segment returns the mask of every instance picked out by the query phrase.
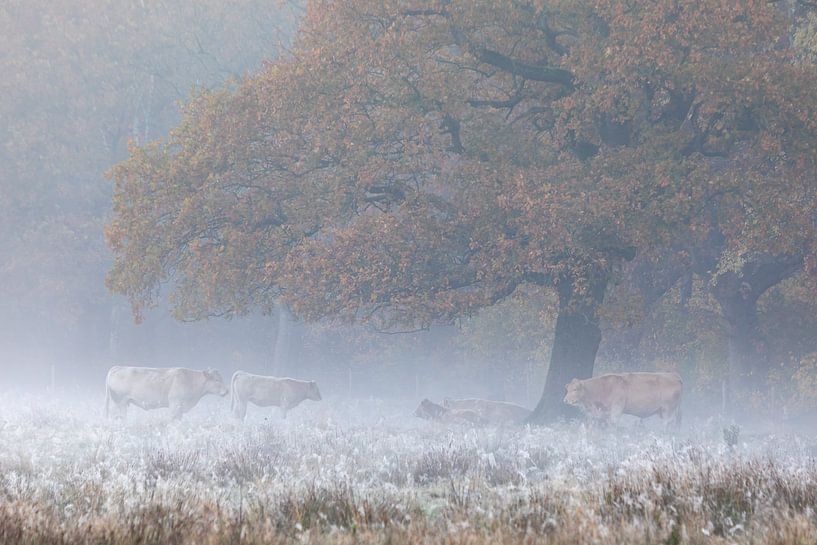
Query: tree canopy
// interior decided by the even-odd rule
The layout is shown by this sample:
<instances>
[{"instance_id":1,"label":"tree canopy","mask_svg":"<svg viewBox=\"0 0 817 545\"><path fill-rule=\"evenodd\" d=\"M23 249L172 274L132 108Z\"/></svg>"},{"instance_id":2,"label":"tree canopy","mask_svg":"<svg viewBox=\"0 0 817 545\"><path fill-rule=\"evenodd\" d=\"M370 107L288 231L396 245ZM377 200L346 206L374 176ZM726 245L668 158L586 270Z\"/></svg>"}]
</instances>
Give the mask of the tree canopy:
<instances>
[{"instance_id":1,"label":"tree canopy","mask_svg":"<svg viewBox=\"0 0 817 545\"><path fill-rule=\"evenodd\" d=\"M188 105L183 121L167 141L132 149L130 158L113 169L115 214L106 234L117 258L107 280L112 290L127 295L137 312L155 302L161 285L172 284L177 315L189 319L271 308L281 298L303 319L339 316L389 329L446 323L504 299L525 283L554 286L559 297L559 313L541 417L561 412L560 393L569 378L590 375L600 339L598 311L615 268L636 254L671 248L691 260L718 235L718 265L729 266L720 256L796 256L810 272L817 264L814 243L815 131L817 127L817 74L812 63L794 45L795 17L776 3L752 0L543 2L356 1L312 0L289 56L270 63L235 89L202 94Z\"/></svg>"}]
</instances>

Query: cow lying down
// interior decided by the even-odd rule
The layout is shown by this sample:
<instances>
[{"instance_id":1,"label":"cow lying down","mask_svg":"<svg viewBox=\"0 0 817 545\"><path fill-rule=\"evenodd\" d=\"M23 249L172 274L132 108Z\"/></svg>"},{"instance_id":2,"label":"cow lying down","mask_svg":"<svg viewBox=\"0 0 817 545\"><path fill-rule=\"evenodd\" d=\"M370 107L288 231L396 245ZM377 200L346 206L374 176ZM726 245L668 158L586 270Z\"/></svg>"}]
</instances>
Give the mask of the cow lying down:
<instances>
[{"instance_id":1,"label":"cow lying down","mask_svg":"<svg viewBox=\"0 0 817 545\"><path fill-rule=\"evenodd\" d=\"M111 403L116 407L119 417L125 417L128 406L132 404L146 410L161 408L170 408L173 419L178 419L195 406L204 395L211 394L222 396L227 394L228 390L219 373L215 369L197 370L177 367L173 368L157 368L114 366L109 371L106 377L106 401L105 412L108 417Z\"/></svg>"},{"instance_id":2,"label":"cow lying down","mask_svg":"<svg viewBox=\"0 0 817 545\"><path fill-rule=\"evenodd\" d=\"M573 379L566 387L565 403L579 407L587 416L613 424L617 423L622 414L629 414L644 419L657 414L665 425L672 423L679 428L681 423L681 414L680 405L683 389L681 377L676 373L658 373L636 372L630 373L607 374L584 380Z\"/></svg>"},{"instance_id":3,"label":"cow lying down","mask_svg":"<svg viewBox=\"0 0 817 545\"><path fill-rule=\"evenodd\" d=\"M531 411L522 406L513 403L487 400L474 398L466 399L457 399L445 398L443 401L443 406L450 409L463 410L469 410L475 412L489 425L522 424L531 413Z\"/></svg>"},{"instance_id":4,"label":"cow lying down","mask_svg":"<svg viewBox=\"0 0 817 545\"><path fill-rule=\"evenodd\" d=\"M319 402L322 398L316 382L251 374L243 371L237 371L233 376L231 382L231 409L234 416L242 420L245 418L248 403L263 407L274 406L279 407L284 418L288 410L298 406L305 398Z\"/></svg>"},{"instance_id":5,"label":"cow lying down","mask_svg":"<svg viewBox=\"0 0 817 545\"><path fill-rule=\"evenodd\" d=\"M473 410L465 409L464 410L448 408L433 402L426 398L422 400L418 407L414 412L414 416L428 420L450 424L463 424L482 425L486 424L485 420L477 413Z\"/></svg>"}]
</instances>

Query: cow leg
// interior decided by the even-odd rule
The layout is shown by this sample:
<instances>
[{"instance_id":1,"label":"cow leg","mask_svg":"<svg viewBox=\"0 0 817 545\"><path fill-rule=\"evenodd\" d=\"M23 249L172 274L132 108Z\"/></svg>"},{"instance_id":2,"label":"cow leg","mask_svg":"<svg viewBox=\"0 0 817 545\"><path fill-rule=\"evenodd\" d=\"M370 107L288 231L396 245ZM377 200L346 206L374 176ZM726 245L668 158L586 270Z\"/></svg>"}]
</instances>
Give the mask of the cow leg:
<instances>
[{"instance_id":1,"label":"cow leg","mask_svg":"<svg viewBox=\"0 0 817 545\"><path fill-rule=\"evenodd\" d=\"M287 415L287 411L291 408L288 399L285 395L281 397L279 406L281 417L285 420Z\"/></svg>"},{"instance_id":2,"label":"cow leg","mask_svg":"<svg viewBox=\"0 0 817 545\"><path fill-rule=\"evenodd\" d=\"M660 407L656 413L655 413L659 418L663 428L667 429L669 420L668 413L665 407Z\"/></svg>"},{"instance_id":3,"label":"cow leg","mask_svg":"<svg viewBox=\"0 0 817 545\"><path fill-rule=\"evenodd\" d=\"M235 402L233 409L233 416L244 422L247 410L247 401L236 397Z\"/></svg>"},{"instance_id":4,"label":"cow leg","mask_svg":"<svg viewBox=\"0 0 817 545\"><path fill-rule=\"evenodd\" d=\"M671 411L666 409L662 409L661 414L662 421L666 430L668 430L672 427L676 431L680 430L681 424L681 411L679 406L673 411Z\"/></svg>"},{"instance_id":5,"label":"cow leg","mask_svg":"<svg viewBox=\"0 0 817 545\"><path fill-rule=\"evenodd\" d=\"M624 405L618 403L611 406L608 415L608 420L609 424L613 426L617 426L624 409Z\"/></svg>"},{"instance_id":6,"label":"cow leg","mask_svg":"<svg viewBox=\"0 0 817 545\"><path fill-rule=\"evenodd\" d=\"M170 404L171 418L174 420L180 420L185 411L185 406L180 402Z\"/></svg>"},{"instance_id":7,"label":"cow leg","mask_svg":"<svg viewBox=\"0 0 817 545\"><path fill-rule=\"evenodd\" d=\"M106 418L120 419L124 419L126 416L127 407L130 401L126 398L122 397L117 397L110 392L107 392L105 412L106 414ZM111 404L113 405L113 409L111 411Z\"/></svg>"}]
</instances>

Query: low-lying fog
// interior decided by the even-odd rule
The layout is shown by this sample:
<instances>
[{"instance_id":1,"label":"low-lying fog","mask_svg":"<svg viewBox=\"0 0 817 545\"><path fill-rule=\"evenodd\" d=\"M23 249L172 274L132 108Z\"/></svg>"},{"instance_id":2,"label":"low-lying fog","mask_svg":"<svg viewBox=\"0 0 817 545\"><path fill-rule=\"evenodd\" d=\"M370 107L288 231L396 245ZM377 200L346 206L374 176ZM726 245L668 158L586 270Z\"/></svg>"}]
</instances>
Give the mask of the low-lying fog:
<instances>
[{"instance_id":1,"label":"low-lying fog","mask_svg":"<svg viewBox=\"0 0 817 545\"><path fill-rule=\"evenodd\" d=\"M447 521L451 531L465 534L481 526L526 527L564 537L578 527L604 535L624 537L651 527L659 534L680 523L687 535L739 537L751 527L763 532L779 531L782 518L771 524L779 511L795 518L817 494L817 438L787 434L726 433L720 418L691 418L679 434L626 422L615 429L578 422L543 427L444 425L412 417L412 402L330 396L319 402L305 401L282 420L275 409L251 408L243 425L228 415L229 398L206 397L180 421L171 421L166 410L146 412L132 407L125 421L104 418L102 392L35 394L6 390L0 400L0 509L24 518L39 533L132 536L134 532L172 541L175 531L212 543L232 532L260 539L271 535L315 537L314 532L390 527L406 529ZM177 520L177 526L167 523L167 512Z\"/></svg>"}]
</instances>

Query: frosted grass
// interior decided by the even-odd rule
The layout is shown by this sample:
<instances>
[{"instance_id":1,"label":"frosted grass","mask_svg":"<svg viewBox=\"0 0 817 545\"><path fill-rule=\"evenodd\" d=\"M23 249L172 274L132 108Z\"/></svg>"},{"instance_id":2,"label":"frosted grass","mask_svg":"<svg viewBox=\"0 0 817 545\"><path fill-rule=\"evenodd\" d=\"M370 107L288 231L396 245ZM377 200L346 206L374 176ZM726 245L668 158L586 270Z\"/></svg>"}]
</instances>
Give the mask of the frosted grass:
<instances>
[{"instance_id":1,"label":"frosted grass","mask_svg":"<svg viewBox=\"0 0 817 545\"><path fill-rule=\"evenodd\" d=\"M34 508L50 533L143 521L145 510L155 509L157 520L171 515L204 524L194 531L219 537L235 531L249 540L259 529L287 536L319 535L392 527L409 532L432 528L461 531L501 531L516 535L547 535L557 540L577 529L594 537L659 535L663 539L754 539L784 514L809 533L813 531L817 476L814 461L817 444L813 436L773 435L746 437L733 449L724 442L721 422L698 422L679 435L634 427L606 429L576 423L544 427L473 428L440 426L411 417L412 406L375 400L305 402L282 420L274 410L252 408L244 425L229 417L229 399L209 398L176 423L165 411L144 412L133 407L126 422L104 419L102 397L85 400L3 393L0 408L0 504L16 509L22 519ZM125 539L130 529L109 530Z\"/></svg>"}]
</instances>

